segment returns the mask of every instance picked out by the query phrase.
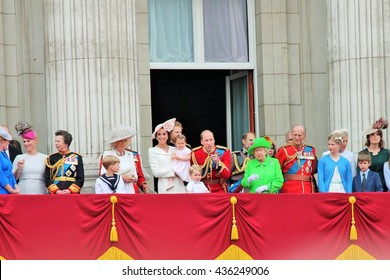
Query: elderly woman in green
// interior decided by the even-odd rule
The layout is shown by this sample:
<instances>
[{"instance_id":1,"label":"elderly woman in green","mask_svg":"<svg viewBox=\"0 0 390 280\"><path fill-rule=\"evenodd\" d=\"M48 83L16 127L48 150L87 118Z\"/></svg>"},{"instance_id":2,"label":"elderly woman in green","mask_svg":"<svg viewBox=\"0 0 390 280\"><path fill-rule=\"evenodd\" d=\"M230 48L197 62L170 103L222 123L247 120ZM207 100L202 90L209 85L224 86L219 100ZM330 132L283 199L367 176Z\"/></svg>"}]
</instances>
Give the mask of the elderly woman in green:
<instances>
[{"instance_id":1,"label":"elderly woman in green","mask_svg":"<svg viewBox=\"0 0 390 280\"><path fill-rule=\"evenodd\" d=\"M244 178L241 183L244 188L249 188L249 193L278 193L282 186L284 181L282 172L278 160L267 155L267 152L271 145L271 143L263 137L255 139L253 145L249 148L248 153L255 157L249 161L245 170Z\"/></svg>"}]
</instances>

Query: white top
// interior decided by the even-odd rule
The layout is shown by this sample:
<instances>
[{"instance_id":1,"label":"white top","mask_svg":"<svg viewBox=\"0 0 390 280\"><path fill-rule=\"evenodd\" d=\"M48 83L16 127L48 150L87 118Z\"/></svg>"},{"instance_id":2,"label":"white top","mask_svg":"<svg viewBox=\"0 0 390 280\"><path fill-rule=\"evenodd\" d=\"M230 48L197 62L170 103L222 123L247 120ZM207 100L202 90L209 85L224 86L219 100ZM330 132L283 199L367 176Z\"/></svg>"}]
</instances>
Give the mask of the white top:
<instances>
[{"instance_id":1,"label":"white top","mask_svg":"<svg viewBox=\"0 0 390 280\"><path fill-rule=\"evenodd\" d=\"M210 192L207 187L206 187L202 181L197 182L193 181L191 181L187 184L186 188L188 192L193 193L208 193Z\"/></svg>"},{"instance_id":2,"label":"white top","mask_svg":"<svg viewBox=\"0 0 390 280\"><path fill-rule=\"evenodd\" d=\"M384 164L383 168L383 172L385 181L387 187L390 188L390 171L388 163L388 162L387 160Z\"/></svg>"},{"instance_id":3,"label":"white top","mask_svg":"<svg viewBox=\"0 0 390 280\"><path fill-rule=\"evenodd\" d=\"M113 193L113 191L106 182L104 182L100 177L96 179L95 188L95 193L98 194L109 194ZM116 191L116 193L127 193L124 184L124 182L121 176L118 177L119 180L118 185Z\"/></svg>"},{"instance_id":4,"label":"white top","mask_svg":"<svg viewBox=\"0 0 390 280\"><path fill-rule=\"evenodd\" d=\"M171 169L172 161L172 155L176 149L170 145L168 152L166 152L158 147L156 145L155 147L149 148L148 152L149 162L150 167L152 171L154 177L158 178L158 193L187 193L183 182L180 178L176 176L172 168ZM174 177L174 188L168 188L169 182L169 177Z\"/></svg>"},{"instance_id":5,"label":"white top","mask_svg":"<svg viewBox=\"0 0 390 280\"><path fill-rule=\"evenodd\" d=\"M174 159L171 166L174 172L184 181L189 182L190 180L189 174L190 160L180 160ZM175 148L174 154L175 152L177 156L182 157L188 156L191 152L191 151L188 147L184 147L184 149L179 149Z\"/></svg>"},{"instance_id":6,"label":"white top","mask_svg":"<svg viewBox=\"0 0 390 280\"><path fill-rule=\"evenodd\" d=\"M20 189L20 194L48 194L47 189L45 185L45 171L47 154L39 153L35 155L30 155L26 153L22 153L24 154L17 155L13 163L13 174L17 170L17 166L19 161L23 159L25 160L24 163L23 168L20 174L18 185Z\"/></svg>"},{"instance_id":7,"label":"white top","mask_svg":"<svg viewBox=\"0 0 390 280\"><path fill-rule=\"evenodd\" d=\"M118 173L121 174L131 174L135 176L135 182L137 182L138 178L137 176L136 167L134 159L134 154L129 151L125 150L125 152L123 156L118 156L115 150L111 148L111 150L104 151L103 156L103 158L108 155L112 155L118 157L120 160L120 169ZM132 183L124 183L124 189L123 193L129 193L134 194L135 192L134 187ZM104 166L102 166L100 171L100 175L106 173Z\"/></svg>"},{"instance_id":8,"label":"white top","mask_svg":"<svg viewBox=\"0 0 390 280\"><path fill-rule=\"evenodd\" d=\"M352 152L348 150L344 150L344 152L338 154L340 155L347 159L350 163L352 174L352 179L357 173L357 166L354 154ZM327 155L331 153L329 151L325 151L322 155L323 158L326 154Z\"/></svg>"},{"instance_id":9,"label":"white top","mask_svg":"<svg viewBox=\"0 0 390 280\"><path fill-rule=\"evenodd\" d=\"M336 164L334 171L331 182L330 181L329 192L332 192L345 193L345 190L343 186L341 176L338 168Z\"/></svg>"}]
</instances>

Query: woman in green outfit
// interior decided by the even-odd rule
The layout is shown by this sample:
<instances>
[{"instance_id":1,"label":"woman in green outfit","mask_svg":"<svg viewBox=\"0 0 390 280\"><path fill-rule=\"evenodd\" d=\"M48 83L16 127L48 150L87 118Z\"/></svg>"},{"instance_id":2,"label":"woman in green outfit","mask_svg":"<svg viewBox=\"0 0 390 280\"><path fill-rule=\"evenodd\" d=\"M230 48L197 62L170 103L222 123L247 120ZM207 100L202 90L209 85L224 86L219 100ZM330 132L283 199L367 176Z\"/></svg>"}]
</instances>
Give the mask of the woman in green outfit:
<instances>
[{"instance_id":1,"label":"woman in green outfit","mask_svg":"<svg viewBox=\"0 0 390 280\"><path fill-rule=\"evenodd\" d=\"M263 137L255 139L253 145L248 149L248 153L254 157L254 158L249 161L245 170L244 177L241 184L245 188L249 188L249 193L278 193L282 186L284 181L282 172L278 160L269 156L267 152L271 145L272 144Z\"/></svg>"},{"instance_id":2,"label":"woman in green outfit","mask_svg":"<svg viewBox=\"0 0 390 280\"><path fill-rule=\"evenodd\" d=\"M363 133L366 137L365 147L368 147L363 150L370 152L371 157L371 164L369 168L372 171L379 173L381 179L384 192L387 192L390 186L386 186L383 170L384 163L388 161L389 157L389 150L385 148L384 149L383 130L388 127L388 122L382 118L380 118L370 127L366 129Z\"/></svg>"}]
</instances>

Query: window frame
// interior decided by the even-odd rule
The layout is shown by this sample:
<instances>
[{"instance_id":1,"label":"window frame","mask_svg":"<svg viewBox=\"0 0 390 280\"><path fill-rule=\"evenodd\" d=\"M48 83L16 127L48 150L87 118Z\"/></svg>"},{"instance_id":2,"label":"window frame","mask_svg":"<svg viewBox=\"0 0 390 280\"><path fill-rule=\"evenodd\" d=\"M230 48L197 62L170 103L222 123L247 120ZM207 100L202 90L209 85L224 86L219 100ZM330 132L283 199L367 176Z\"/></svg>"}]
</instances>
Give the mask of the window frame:
<instances>
[{"instance_id":1,"label":"window frame","mask_svg":"<svg viewBox=\"0 0 390 280\"><path fill-rule=\"evenodd\" d=\"M204 45L203 22L203 0L192 0L193 20L193 28L194 58L194 62L150 62L150 69L211 69L238 70L255 69L255 51L256 47L255 34L255 12L254 0L247 0L248 39L248 54L249 62L205 62L204 57Z\"/></svg>"}]
</instances>

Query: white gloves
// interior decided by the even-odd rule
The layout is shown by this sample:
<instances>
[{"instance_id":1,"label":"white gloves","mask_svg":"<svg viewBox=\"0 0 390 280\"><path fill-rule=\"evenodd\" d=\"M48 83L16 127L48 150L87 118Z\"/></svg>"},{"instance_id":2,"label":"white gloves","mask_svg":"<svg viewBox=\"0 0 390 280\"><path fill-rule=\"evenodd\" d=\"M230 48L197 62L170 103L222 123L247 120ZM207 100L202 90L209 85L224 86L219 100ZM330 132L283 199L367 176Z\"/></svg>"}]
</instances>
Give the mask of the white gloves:
<instances>
[{"instance_id":1,"label":"white gloves","mask_svg":"<svg viewBox=\"0 0 390 280\"><path fill-rule=\"evenodd\" d=\"M263 185L261 186L256 189L256 193L262 193L264 191L268 190L268 186L267 185Z\"/></svg>"},{"instance_id":2,"label":"white gloves","mask_svg":"<svg viewBox=\"0 0 390 280\"><path fill-rule=\"evenodd\" d=\"M251 183L252 182L258 179L258 175L256 174L252 174L254 175L250 175L247 180L250 185Z\"/></svg>"}]
</instances>

